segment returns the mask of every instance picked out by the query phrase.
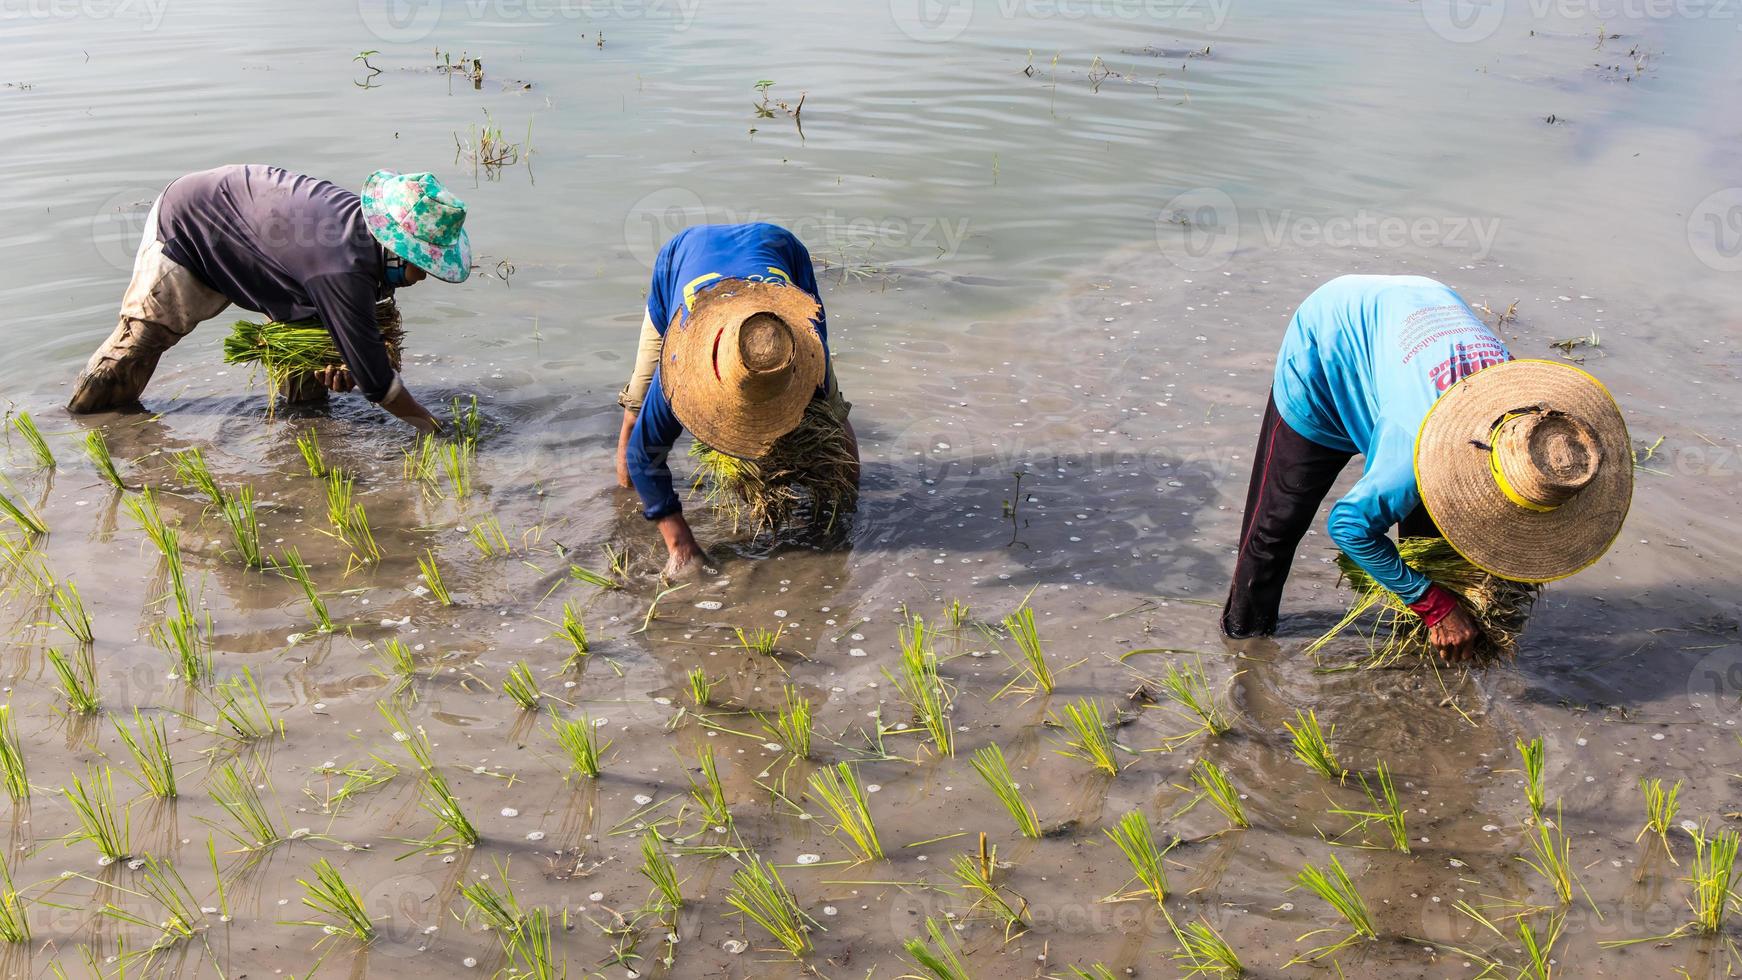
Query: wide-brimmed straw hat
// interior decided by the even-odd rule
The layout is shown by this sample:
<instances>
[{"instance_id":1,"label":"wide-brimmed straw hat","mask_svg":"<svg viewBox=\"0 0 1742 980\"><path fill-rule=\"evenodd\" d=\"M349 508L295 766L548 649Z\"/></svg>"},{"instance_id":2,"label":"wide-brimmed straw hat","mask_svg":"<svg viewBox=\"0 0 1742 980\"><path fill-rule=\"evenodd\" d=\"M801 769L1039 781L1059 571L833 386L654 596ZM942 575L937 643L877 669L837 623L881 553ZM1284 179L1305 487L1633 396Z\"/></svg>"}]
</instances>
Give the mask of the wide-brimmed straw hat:
<instances>
[{"instance_id":1,"label":"wide-brimmed straw hat","mask_svg":"<svg viewBox=\"0 0 1742 980\"><path fill-rule=\"evenodd\" d=\"M360 195L365 221L373 236L387 249L443 281L458 283L469 277L472 256L469 237L464 227L468 208L431 173L402 174L379 169L366 180Z\"/></svg>"},{"instance_id":2,"label":"wide-brimmed straw hat","mask_svg":"<svg viewBox=\"0 0 1742 980\"><path fill-rule=\"evenodd\" d=\"M1474 565L1501 578L1538 584L1570 576L1599 560L1618 535L1631 503L1634 465L1631 442L1619 408L1606 388L1593 376L1569 364L1540 360L1515 360L1484 369L1452 386L1430 409L1417 437L1415 465L1423 505L1453 548Z\"/></svg>"},{"instance_id":3,"label":"wide-brimmed straw hat","mask_svg":"<svg viewBox=\"0 0 1742 980\"><path fill-rule=\"evenodd\" d=\"M826 375L826 352L815 323L821 308L817 300L801 289L765 282L727 278L699 293L687 315L680 310L665 332L661 357L662 386L679 421L700 441L717 450L739 458L756 459L766 455L777 440L799 426L806 407Z\"/></svg>"}]
</instances>

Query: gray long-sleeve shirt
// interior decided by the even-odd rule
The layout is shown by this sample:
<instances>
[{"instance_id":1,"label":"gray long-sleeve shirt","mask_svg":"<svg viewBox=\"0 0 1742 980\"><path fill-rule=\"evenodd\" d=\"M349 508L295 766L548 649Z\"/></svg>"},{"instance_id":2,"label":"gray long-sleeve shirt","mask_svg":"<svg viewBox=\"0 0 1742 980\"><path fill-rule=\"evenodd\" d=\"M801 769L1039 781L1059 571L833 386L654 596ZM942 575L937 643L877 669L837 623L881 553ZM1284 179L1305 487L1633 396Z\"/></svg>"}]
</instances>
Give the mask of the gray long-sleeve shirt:
<instances>
[{"instance_id":1,"label":"gray long-sleeve shirt","mask_svg":"<svg viewBox=\"0 0 1742 980\"><path fill-rule=\"evenodd\" d=\"M265 165L231 165L186 175L171 183L159 203L158 235L167 256L236 304L283 322L316 317L328 329L359 388L371 401L382 401L397 380L376 325L375 304L393 293L384 283L384 251L364 223L359 196L330 182Z\"/></svg>"}]
</instances>

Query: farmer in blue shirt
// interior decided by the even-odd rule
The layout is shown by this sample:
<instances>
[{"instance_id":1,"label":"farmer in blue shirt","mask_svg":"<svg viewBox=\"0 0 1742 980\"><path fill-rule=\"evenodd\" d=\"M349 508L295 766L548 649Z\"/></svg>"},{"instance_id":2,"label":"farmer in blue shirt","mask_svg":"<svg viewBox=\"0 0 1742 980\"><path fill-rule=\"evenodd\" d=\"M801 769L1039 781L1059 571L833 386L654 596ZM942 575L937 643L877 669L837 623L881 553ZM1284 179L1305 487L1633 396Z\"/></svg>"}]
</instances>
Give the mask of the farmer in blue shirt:
<instances>
[{"instance_id":1,"label":"farmer in blue shirt","mask_svg":"<svg viewBox=\"0 0 1742 980\"><path fill-rule=\"evenodd\" d=\"M1465 559L1485 570L1513 581L1542 582L1570 575L1598 559L1619 530L1631 492L1631 448L1618 410L1599 381L1558 361L1514 361L1506 347L1450 287L1420 276L1350 276L1334 279L1311 294L1295 313L1282 344L1254 463L1233 578L1221 623L1224 634L1236 638L1274 633L1281 596L1296 549L1341 470L1357 453L1365 457L1364 475L1330 510L1327 531L1338 548L1426 621L1434 648L1452 662L1472 657L1480 639L1476 623L1456 597L1404 562L1387 531L1396 524L1402 536L1443 536Z\"/></svg>"},{"instance_id":2,"label":"farmer in blue shirt","mask_svg":"<svg viewBox=\"0 0 1742 980\"><path fill-rule=\"evenodd\" d=\"M843 431L854 461L858 450L828 354L825 318L808 250L788 230L766 223L690 227L668 241L655 261L635 369L619 400L624 409L617 459L618 483L638 491L646 518L657 523L670 554L664 575L673 579L691 576L701 570L702 552L682 512L668 464L669 454L685 428L712 449L752 462L765 457L782 437L798 428L812 400L819 400Z\"/></svg>"}]
</instances>

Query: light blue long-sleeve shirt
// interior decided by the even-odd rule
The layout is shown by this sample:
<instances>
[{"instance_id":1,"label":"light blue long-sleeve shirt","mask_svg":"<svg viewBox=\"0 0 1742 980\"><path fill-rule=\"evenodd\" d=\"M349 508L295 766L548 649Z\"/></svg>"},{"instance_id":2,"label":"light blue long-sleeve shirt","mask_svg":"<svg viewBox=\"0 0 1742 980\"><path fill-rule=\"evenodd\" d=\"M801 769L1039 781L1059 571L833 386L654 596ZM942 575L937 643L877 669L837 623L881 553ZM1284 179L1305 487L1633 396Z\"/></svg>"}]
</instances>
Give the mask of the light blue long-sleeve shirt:
<instances>
[{"instance_id":1,"label":"light blue long-sleeve shirt","mask_svg":"<svg viewBox=\"0 0 1742 980\"><path fill-rule=\"evenodd\" d=\"M1415 442L1422 422L1437 398L1456 382L1480 370L1511 359L1511 353L1452 289L1426 277L1350 275L1334 279L1314 291L1294 314L1278 357L1273 392L1280 415L1295 432L1320 445L1365 456L1364 475L1329 512L1328 531L1336 545L1381 584L1407 602L1417 602L1432 583L1402 560L1387 532L1421 503L1414 465Z\"/></svg>"}]
</instances>

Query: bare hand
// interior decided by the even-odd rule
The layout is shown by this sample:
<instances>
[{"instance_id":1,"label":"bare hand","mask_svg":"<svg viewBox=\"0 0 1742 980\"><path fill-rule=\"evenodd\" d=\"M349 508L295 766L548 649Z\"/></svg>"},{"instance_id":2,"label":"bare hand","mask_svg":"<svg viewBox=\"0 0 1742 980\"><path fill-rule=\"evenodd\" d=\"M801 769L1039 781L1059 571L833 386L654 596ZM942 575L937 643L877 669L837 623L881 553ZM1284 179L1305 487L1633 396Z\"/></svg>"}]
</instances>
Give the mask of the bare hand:
<instances>
[{"instance_id":1,"label":"bare hand","mask_svg":"<svg viewBox=\"0 0 1742 980\"><path fill-rule=\"evenodd\" d=\"M331 391L337 393L345 393L354 390L356 386L347 367L342 365L319 368L315 373L314 377L319 384Z\"/></svg>"},{"instance_id":2,"label":"bare hand","mask_svg":"<svg viewBox=\"0 0 1742 980\"><path fill-rule=\"evenodd\" d=\"M1477 655L1477 647L1482 634L1470 614L1460 605L1429 629L1429 641L1434 650L1447 662L1455 664L1473 662Z\"/></svg>"}]
</instances>

